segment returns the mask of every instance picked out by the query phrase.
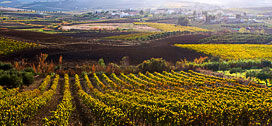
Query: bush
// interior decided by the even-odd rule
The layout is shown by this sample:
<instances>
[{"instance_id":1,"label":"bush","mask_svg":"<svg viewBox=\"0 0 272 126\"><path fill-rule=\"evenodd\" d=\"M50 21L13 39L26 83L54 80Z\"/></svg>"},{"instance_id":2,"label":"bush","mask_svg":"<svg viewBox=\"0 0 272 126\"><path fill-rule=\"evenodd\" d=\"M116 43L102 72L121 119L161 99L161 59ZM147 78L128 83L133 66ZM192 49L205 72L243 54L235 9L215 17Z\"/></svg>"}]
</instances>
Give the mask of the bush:
<instances>
[{"instance_id":1,"label":"bush","mask_svg":"<svg viewBox=\"0 0 272 126\"><path fill-rule=\"evenodd\" d=\"M270 67L265 67L259 72L269 73L270 74L271 73L272 75L272 70L271 72Z\"/></svg>"},{"instance_id":2,"label":"bush","mask_svg":"<svg viewBox=\"0 0 272 126\"><path fill-rule=\"evenodd\" d=\"M227 63L223 62L219 64L219 70L225 71L229 69L230 67L231 66Z\"/></svg>"},{"instance_id":3,"label":"bush","mask_svg":"<svg viewBox=\"0 0 272 126\"><path fill-rule=\"evenodd\" d=\"M160 58L151 58L150 60L146 60L142 63L138 65L137 66L138 69L143 72L148 72L146 71L153 72L157 72L168 71L172 68L171 67L168 62L167 63L164 59Z\"/></svg>"},{"instance_id":4,"label":"bush","mask_svg":"<svg viewBox=\"0 0 272 126\"><path fill-rule=\"evenodd\" d=\"M14 74L9 75L11 74L2 74L0 77L0 84L3 86L7 86L5 87L10 88L21 87L23 83L23 79L19 76Z\"/></svg>"},{"instance_id":5,"label":"bush","mask_svg":"<svg viewBox=\"0 0 272 126\"><path fill-rule=\"evenodd\" d=\"M34 77L33 69L27 68L23 71L18 71L14 69L13 69L11 64L6 64L0 63L2 65L0 65L2 69L0 69L0 85L4 86L8 88L12 88L21 87L23 84L28 85L32 84L34 81ZM30 72L25 72L28 71Z\"/></svg>"},{"instance_id":6,"label":"bush","mask_svg":"<svg viewBox=\"0 0 272 126\"><path fill-rule=\"evenodd\" d=\"M109 63L108 67L112 70L109 71L115 73L120 73L121 71L121 67L117 64L113 63ZM107 72L109 72L108 69Z\"/></svg>"},{"instance_id":7,"label":"bush","mask_svg":"<svg viewBox=\"0 0 272 126\"><path fill-rule=\"evenodd\" d=\"M271 65L271 61L263 60L265 61L261 61L262 68L263 67L270 67Z\"/></svg>"},{"instance_id":8,"label":"bush","mask_svg":"<svg viewBox=\"0 0 272 126\"><path fill-rule=\"evenodd\" d=\"M35 74L35 71L32 69L34 68L28 67L23 70L26 72L30 72L34 74Z\"/></svg>"},{"instance_id":9,"label":"bush","mask_svg":"<svg viewBox=\"0 0 272 126\"><path fill-rule=\"evenodd\" d=\"M81 74L81 76L83 79L85 75L87 75L89 74L85 71L84 70Z\"/></svg>"},{"instance_id":10,"label":"bush","mask_svg":"<svg viewBox=\"0 0 272 126\"><path fill-rule=\"evenodd\" d=\"M23 84L27 85L28 86L34 82L34 80L33 73L29 72L25 72L22 77L23 79Z\"/></svg>"},{"instance_id":11,"label":"bush","mask_svg":"<svg viewBox=\"0 0 272 126\"><path fill-rule=\"evenodd\" d=\"M230 69L230 74L241 72L244 70L240 67L236 67L238 68L234 68Z\"/></svg>"},{"instance_id":12,"label":"bush","mask_svg":"<svg viewBox=\"0 0 272 126\"><path fill-rule=\"evenodd\" d=\"M267 79L271 79L272 78L271 73L263 72L262 71L256 75L257 78L261 80L265 81L266 85L269 86L267 85L268 83Z\"/></svg>"},{"instance_id":13,"label":"bush","mask_svg":"<svg viewBox=\"0 0 272 126\"><path fill-rule=\"evenodd\" d=\"M220 61L220 57L218 56L215 56L211 57L210 61L213 62L219 62Z\"/></svg>"},{"instance_id":14,"label":"bush","mask_svg":"<svg viewBox=\"0 0 272 126\"><path fill-rule=\"evenodd\" d=\"M257 72L255 71L250 71L246 72L246 78L247 78L250 77L248 78L256 77L257 76Z\"/></svg>"},{"instance_id":15,"label":"bush","mask_svg":"<svg viewBox=\"0 0 272 126\"><path fill-rule=\"evenodd\" d=\"M0 62L0 69L6 71L4 70L9 70L13 69L13 66L10 64L8 64Z\"/></svg>"},{"instance_id":16,"label":"bush","mask_svg":"<svg viewBox=\"0 0 272 126\"><path fill-rule=\"evenodd\" d=\"M206 65L205 67L210 70L217 71L219 70L219 67L220 63L218 62L211 62L207 64Z\"/></svg>"},{"instance_id":17,"label":"bush","mask_svg":"<svg viewBox=\"0 0 272 126\"><path fill-rule=\"evenodd\" d=\"M106 67L105 63L103 58L102 58L98 60L98 65L103 66L101 67Z\"/></svg>"},{"instance_id":18,"label":"bush","mask_svg":"<svg viewBox=\"0 0 272 126\"><path fill-rule=\"evenodd\" d=\"M179 17L177 23L177 25L186 26L188 26L189 22L190 23L188 19L189 18L183 17Z\"/></svg>"}]
</instances>

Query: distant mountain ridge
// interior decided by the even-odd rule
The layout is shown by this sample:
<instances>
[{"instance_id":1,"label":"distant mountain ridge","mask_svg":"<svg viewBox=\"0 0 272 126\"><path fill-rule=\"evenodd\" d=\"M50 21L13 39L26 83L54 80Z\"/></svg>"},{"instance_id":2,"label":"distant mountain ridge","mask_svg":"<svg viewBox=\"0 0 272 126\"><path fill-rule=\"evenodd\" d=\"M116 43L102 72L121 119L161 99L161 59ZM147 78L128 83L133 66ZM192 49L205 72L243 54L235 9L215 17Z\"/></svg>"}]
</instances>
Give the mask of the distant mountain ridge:
<instances>
[{"instance_id":1,"label":"distant mountain ridge","mask_svg":"<svg viewBox=\"0 0 272 126\"><path fill-rule=\"evenodd\" d=\"M138 8L152 8L167 7L165 3L169 3L165 0L156 0L154 3L154 0L0 0L0 6L14 7L24 9L42 10L53 11L69 11L73 10L94 9L119 9ZM177 2L181 3L182 1L177 0L173 0L172 3ZM184 2L187 3L194 3L192 2ZM6 1L10 1L11 2L6 2Z\"/></svg>"},{"instance_id":2,"label":"distant mountain ridge","mask_svg":"<svg viewBox=\"0 0 272 126\"><path fill-rule=\"evenodd\" d=\"M110 0L95 0L97 1L91 0L26 0L28 1L20 0L0 0L0 6L15 7L25 9L41 10L54 11L62 11L77 10L81 10L85 8L94 9L118 9L137 8L143 8L152 5L147 2L143 0L136 0L138 1L132 0L114 0L114 2ZM11 2L6 2L9 1Z\"/></svg>"},{"instance_id":3,"label":"distant mountain ridge","mask_svg":"<svg viewBox=\"0 0 272 126\"><path fill-rule=\"evenodd\" d=\"M183 5L189 5L193 7L198 6L204 6L210 7L207 5L215 5L215 1L217 3L220 1L218 0L214 0L214 2L210 2L207 0L0 0L0 6L12 7L24 9L42 10L51 11L71 11L75 10L94 9L118 9L139 8L155 8L180 7ZM252 7L256 2L256 7L258 7L262 5L271 5L269 0L258 1L256 0L225 0L220 2L223 3L227 6L230 4L233 6L239 6L243 7L245 6ZM238 3L236 4L231 4L232 3Z\"/></svg>"}]
</instances>

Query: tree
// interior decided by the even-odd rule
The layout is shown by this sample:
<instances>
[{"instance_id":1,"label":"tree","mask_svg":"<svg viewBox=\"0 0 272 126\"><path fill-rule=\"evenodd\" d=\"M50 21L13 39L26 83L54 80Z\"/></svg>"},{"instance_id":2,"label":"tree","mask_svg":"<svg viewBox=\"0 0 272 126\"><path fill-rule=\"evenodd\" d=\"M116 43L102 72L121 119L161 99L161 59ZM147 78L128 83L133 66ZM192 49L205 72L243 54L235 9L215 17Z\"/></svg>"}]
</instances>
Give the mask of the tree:
<instances>
[{"instance_id":1,"label":"tree","mask_svg":"<svg viewBox=\"0 0 272 126\"><path fill-rule=\"evenodd\" d=\"M261 34L265 34L265 31L266 30L262 29L258 32Z\"/></svg>"},{"instance_id":2,"label":"tree","mask_svg":"<svg viewBox=\"0 0 272 126\"><path fill-rule=\"evenodd\" d=\"M240 28L239 31L241 33L246 33L251 32L245 28Z\"/></svg>"},{"instance_id":3,"label":"tree","mask_svg":"<svg viewBox=\"0 0 272 126\"><path fill-rule=\"evenodd\" d=\"M264 68L256 75L256 79L257 78L261 80L265 81L267 87L268 85L268 80L271 80L272 78L272 72L269 67L265 68Z\"/></svg>"},{"instance_id":4,"label":"tree","mask_svg":"<svg viewBox=\"0 0 272 126\"><path fill-rule=\"evenodd\" d=\"M256 71L249 71L247 72L246 73L246 78L250 78L251 80L252 77L256 77L257 73Z\"/></svg>"},{"instance_id":5,"label":"tree","mask_svg":"<svg viewBox=\"0 0 272 126\"><path fill-rule=\"evenodd\" d=\"M179 19L178 17L177 25L188 26L189 22L189 20L185 17L180 17Z\"/></svg>"},{"instance_id":6,"label":"tree","mask_svg":"<svg viewBox=\"0 0 272 126\"><path fill-rule=\"evenodd\" d=\"M194 17L195 16L197 16L197 13L195 9L193 12Z\"/></svg>"},{"instance_id":7,"label":"tree","mask_svg":"<svg viewBox=\"0 0 272 126\"><path fill-rule=\"evenodd\" d=\"M98 65L103 66L101 67L106 67L105 63L103 58L102 58L98 60Z\"/></svg>"},{"instance_id":8,"label":"tree","mask_svg":"<svg viewBox=\"0 0 272 126\"><path fill-rule=\"evenodd\" d=\"M142 9L140 12L140 15L144 15L144 11Z\"/></svg>"},{"instance_id":9,"label":"tree","mask_svg":"<svg viewBox=\"0 0 272 126\"><path fill-rule=\"evenodd\" d=\"M129 57L128 56L124 56L120 62L120 64L124 66L128 66L129 64Z\"/></svg>"},{"instance_id":10,"label":"tree","mask_svg":"<svg viewBox=\"0 0 272 126\"><path fill-rule=\"evenodd\" d=\"M261 72L257 74L257 78L261 80L265 81L266 85L267 87L268 85L268 81L266 80L271 79L271 75L267 73L263 72Z\"/></svg>"},{"instance_id":11,"label":"tree","mask_svg":"<svg viewBox=\"0 0 272 126\"><path fill-rule=\"evenodd\" d=\"M263 60L265 61L261 61L262 68L263 67L270 67L271 65L271 61L267 60Z\"/></svg>"},{"instance_id":12,"label":"tree","mask_svg":"<svg viewBox=\"0 0 272 126\"><path fill-rule=\"evenodd\" d=\"M241 67L238 67L230 69L230 74L243 72L243 69Z\"/></svg>"},{"instance_id":13,"label":"tree","mask_svg":"<svg viewBox=\"0 0 272 126\"><path fill-rule=\"evenodd\" d=\"M137 68L143 72L156 72L169 71L171 68L170 64L163 59L161 58L151 58L151 59L143 61L142 63L137 66Z\"/></svg>"}]
</instances>

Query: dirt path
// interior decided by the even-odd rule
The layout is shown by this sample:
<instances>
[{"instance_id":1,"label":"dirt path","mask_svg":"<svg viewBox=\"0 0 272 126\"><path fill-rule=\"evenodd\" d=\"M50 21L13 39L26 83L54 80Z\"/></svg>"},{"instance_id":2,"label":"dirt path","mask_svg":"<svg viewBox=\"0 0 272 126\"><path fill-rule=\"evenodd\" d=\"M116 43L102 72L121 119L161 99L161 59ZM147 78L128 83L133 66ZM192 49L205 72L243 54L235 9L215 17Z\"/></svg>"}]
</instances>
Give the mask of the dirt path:
<instances>
[{"instance_id":1,"label":"dirt path","mask_svg":"<svg viewBox=\"0 0 272 126\"><path fill-rule=\"evenodd\" d=\"M55 95L54 94L51 100L50 100L48 104L40 109L40 111L38 111L36 115L29 120L24 123L27 126L41 126L43 124L42 119L46 117L47 118L51 116L51 111L55 111L57 107L57 106L61 101L63 96L63 92L64 80L61 78L59 81L58 87L57 87Z\"/></svg>"},{"instance_id":2,"label":"dirt path","mask_svg":"<svg viewBox=\"0 0 272 126\"><path fill-rule=\"evenodd\" d=\"M94 124L94 122L95 122L92 114L89 108L85 106L77 95L76 86L75 88L74 81L75 83L74 78L70 78L71 81L70 82L71 86L70 87L73 98L74 96L73 102L75 109L70 118L69 125L72 126L88 126ZM81 80L82 81L81 84L84 82Z\"/></svg>"}]
</instances>

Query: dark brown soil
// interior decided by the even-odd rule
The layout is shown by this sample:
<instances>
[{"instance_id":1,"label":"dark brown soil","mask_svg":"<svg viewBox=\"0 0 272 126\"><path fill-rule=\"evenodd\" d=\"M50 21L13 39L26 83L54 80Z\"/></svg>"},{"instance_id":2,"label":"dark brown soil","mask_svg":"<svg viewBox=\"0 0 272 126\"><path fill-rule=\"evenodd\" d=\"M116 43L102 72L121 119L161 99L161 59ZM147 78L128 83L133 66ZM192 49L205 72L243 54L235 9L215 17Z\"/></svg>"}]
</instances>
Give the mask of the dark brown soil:
<instances>
[{"instance_id":1,"label":"dark brown soil","mask_svg":"<svg viewBox=\"0 0 272 126\"><path fill-rule=\"evenodd\" d=\"M27 26L23 26L19 27L14 27L9 29L27 29L40 28L45 28L41 26L35 26L31 27Z\"/></svg>"},{"instance_id":2,"label":"dark brown soil","mask_svg":"<svg viewBox=\"0 0 272 126\"><path fill-rule=\"evenodd\" d=\"M60 35L56 35L41 33L21 31L7 30L0 30L0 35L11 37L17 39L37 42L45 46L39 48L26 50L22 51L6 56L0 57L0 60L5 61L9 61L20 60L21 58L25 58L31 60L36 60L35 56L41 53L45 53L49 54L48 60L58 61L59 56L63 56L64 62L73 62L92 61L96 61L103 57L106 63L110 62L114 62L119 63L123 56L128 56L130 59L130 64L138 64L147 59L153 58L163 58L173 63L181 59L192 60L201 56L205 56L205 55L192 50L179 48L173 46L173 44L180 43L196 43L200 39L207 37L209 35L188 35L169 38L158 40L153 41L148 44L139 45L131 44L130 42L122 41L87 41L83 41L79 34L77 38ZM123 43L129 43L126 45ZM102 45L106 43L106 45Z\"/></svg>"},{"instance_id":3,"label":"dark brown soil","mask_svg":"<svg viewBox=\"0 0 272 126\"><path fill-rule=\"evenodd\" d=\"M34 42L45 45L52 43L56 43L73 42L78 41L80 40L73 39L70 37L60 36L62 35L49 34L38 32L25 31L9 30L0 30L0 36L5 36L13 39L25 41Z\"/></svg>"},{"instance_id":4,"label":"dark brown soil","mask_svg":"<svg viewBox=\"0 0 272 126\"><path fill-rule=\"evenodd\" d=\"M86 41L90 39L97 39L99 38L111 36L124 35L134 33L132 32L96 32L92 31L94 32L89 32L73 33L61 33L57 35L60 35L70 37L81 39Z\"/></svg>"}]
</instances>

